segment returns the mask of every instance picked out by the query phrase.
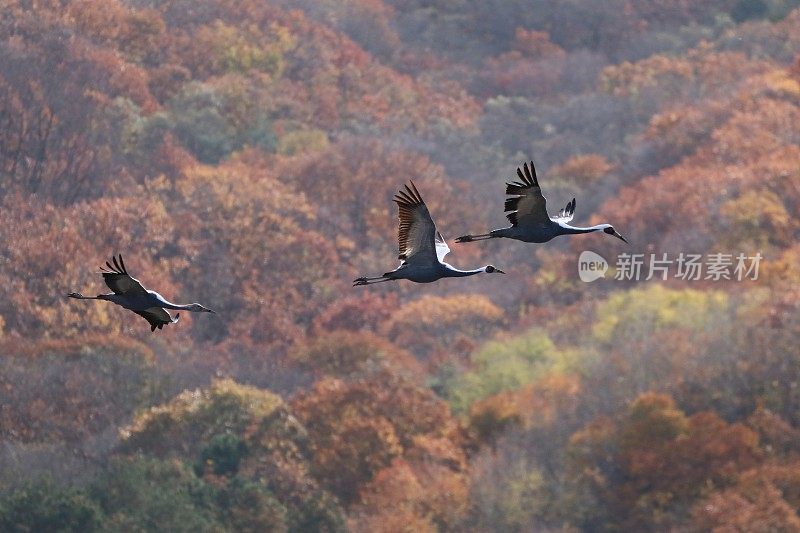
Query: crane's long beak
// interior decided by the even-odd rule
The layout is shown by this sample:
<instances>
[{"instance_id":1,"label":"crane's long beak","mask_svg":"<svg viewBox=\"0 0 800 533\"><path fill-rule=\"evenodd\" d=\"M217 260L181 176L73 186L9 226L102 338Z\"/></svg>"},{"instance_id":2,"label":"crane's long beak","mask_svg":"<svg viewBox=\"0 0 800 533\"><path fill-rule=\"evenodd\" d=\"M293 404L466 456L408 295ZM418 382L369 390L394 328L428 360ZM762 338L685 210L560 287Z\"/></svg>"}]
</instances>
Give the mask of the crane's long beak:
<instances>
[{"instance_id":1,"label":"crane's long beak","mask_svg":"<svg viewBox=\"0 0 800 533\"><path fill-rule=\"evenodd\" d=\"M507 274L505 272L501 270L496 268L495 271L495 272L503 274Z\"/></svg>"},{"instance_id":2,"label":"crane's long beak","mask_svg":"<svg viewBox=\"0 0 800 533\"><path fill-rule=\"evenodd\" d=\"M629 241L622 236L622 235L615 231L614 231L613 235L616 237L629 244Z\"/></svg>"},{"instance_id":3,"label":"crane's long beak","mask_svg":"<svg viewBox=\"0 0 800 533\"><path fill-rule=\"evenodd\" d=\"M207 309L207 312L214 314L219 314L215 311L210 309Z\"/></svg>"}]
</instances>

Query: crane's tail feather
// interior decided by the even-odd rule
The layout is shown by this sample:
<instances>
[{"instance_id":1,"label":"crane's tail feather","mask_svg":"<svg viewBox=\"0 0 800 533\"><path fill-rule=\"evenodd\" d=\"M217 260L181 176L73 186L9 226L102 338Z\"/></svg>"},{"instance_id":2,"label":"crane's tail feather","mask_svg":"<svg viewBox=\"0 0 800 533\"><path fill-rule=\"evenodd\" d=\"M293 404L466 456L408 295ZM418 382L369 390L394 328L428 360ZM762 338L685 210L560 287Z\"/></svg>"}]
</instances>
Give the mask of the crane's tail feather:
<instances>
[{"instance_id":1,"label":"crane's tail feather","mask_svg":"<svg viewBox=\"0 0 800 533\"><path fill-rule=\"evenodd\" d=\"M155 323L151 322L151 333L156 329L162 330L164 325L170 324L174 324L178 322L180 317L180 313L176 313L175 317L170 317L170 322L157 322Z\"/></svg>"}]
</instances>

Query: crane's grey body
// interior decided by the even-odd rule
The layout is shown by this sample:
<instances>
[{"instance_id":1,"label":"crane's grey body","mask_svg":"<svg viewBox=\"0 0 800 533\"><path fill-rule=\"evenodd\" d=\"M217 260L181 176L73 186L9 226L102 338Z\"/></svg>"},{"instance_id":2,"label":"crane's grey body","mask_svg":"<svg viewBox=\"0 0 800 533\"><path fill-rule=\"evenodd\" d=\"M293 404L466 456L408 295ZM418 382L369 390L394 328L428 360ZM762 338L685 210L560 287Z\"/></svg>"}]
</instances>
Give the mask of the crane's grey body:
<instances>
[{"instance_id":1,"label":"crane's grey body","mask_svg":"<svg viewBox=\"0 0 800 533\"><path fill-rule=\"evenodd\" d=\"M627 242L610 224L602 224L586 227L571 226L569 222L573 219L576 202L574 198L555 216L549 216L546 206L546 200L541 191L532 161L529 167L526 162L517 172L520 182L506 183L506 194L510 196L505 201L506 215L512 225L508 227L493 230L486 234L466 235L457 238L456 242L462 243L495 238L507 238L532 243L545 243L560 235L573 235L601 231Z\"/></svg>"},{"instance_id":2,"label":"crane's grey body","mask_svg":"<svg viewBox=\"0 0 800 533\"><path fill-rule=\"evenodd\" d=\"M145 289L138 280L128 274L121 255L118 262L116 257L112 257L113 263L105 262L108 269L100 268L105 282L114 292L109 294L102 294L92 297L88 297L78 293L69 293L68 296L75 299L92 299L108 301L134 312L147 320L153 332L156 328L162 329L164 325L178 322L180 315L176 314L174 319L165 309L215 313L198 303L186 304L175 304L168 301L161 295L154 291Z\"/></svg>"},{"instance_id":3,"label":"crane's grey body","mask_svg":"<svg viewBox=\"0 0 800 533\"><path fill-rule=\"evenodd\" d=\"M544 243L549 241L558 236L565 235L581 234L599 231L603 231L607 228L612 228L611 224L603 224L587 227L579 227L571 226L565 223L550 219L548 222L525 226L511 226L490 231L490 238L508 238L530 243ZM469 240L463 240L457 242L469 242Z\"/></svg>"},{"instance_id":4,"label":"crane's grey body","mask_svg":"<svg viewBox=\"0 0 800 533\"><path fill-rule=\"evenodd\" d=\"M180 305L169 302L161 295L155 291L147 290L145 294L119 294L113 293L100 295L96 298L112 302L126 309L133 311L145 311L153 307L159 307L164 309L183 310L188 310L193 304Z\"/></svg>"},{"instance_id":5,"label":"crane's grey body","mask_svg":"<svg viewBox=\"0 0 800 533\"><path fill-rule=\"evenodd\" d=\"M440 263L429 265L416 265L404 263L394 270L386 273L382 277L393 279L406 279L418 283L430 283L443 278L452 277L464 277L486 272L485 267L472 270L460 270L446 263Z\"/></svg>"},{"instance_id":6,"label":"crane's grey body","mask_svg":"<svg viewBox=\"0 0 800 533\"><path fill-rule=\"evenodd\" d=\"M411 187L405 186L405 191L401 190L395 197L394 201L398 204L400 221L398 236L401 263L396 269L376 277L361 277L354 280L353 285L358 286L403 279L418 283L430 283L443 278L472 276L481 273L504 273L492 265L472 270L460 270L443 261L450 250L443 237L437 230L428 210L412 181Z\"/></svg>"}]
</instances>

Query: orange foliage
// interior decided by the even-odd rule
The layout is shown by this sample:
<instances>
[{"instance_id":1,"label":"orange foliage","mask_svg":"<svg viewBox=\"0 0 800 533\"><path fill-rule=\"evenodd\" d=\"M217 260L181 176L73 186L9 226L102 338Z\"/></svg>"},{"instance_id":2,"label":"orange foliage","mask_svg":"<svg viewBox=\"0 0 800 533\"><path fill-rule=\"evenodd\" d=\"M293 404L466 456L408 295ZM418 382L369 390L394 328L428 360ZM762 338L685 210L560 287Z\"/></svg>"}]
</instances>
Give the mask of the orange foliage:
<instances>
[{"instance_id":1,"label":"orange foliage","mask_svg":"<svg viewBox=\"0 0 800 533\"><path fill-rule=\"evenodd\" d=\"M796 511L795 502L789 503L783 497L782 491L769 479L770 475L765 475L760 471L756 470L745 473L735 488L713 493L710 497L696 506L693 512L692 531L745 531L757 533L777 531L794 531L800 529L800 519Z\"/></svg>"},{"instance_id":2,"label":"orange foliage","mask_svg":"<svg viewBox=\"0 0 800 533\"><path fill-rule=\"evenodd\" d=\"M370 483L362 490L360 502L353 510L351 524L352 530L365 532L428 531L454 530L466 510L467 500L467 489L463 475L420 464L409 463L401 459L395 459L390 466L380 471Z\"/></svg>"},{"instance_id":3,"label":"orange foliage","mask_svg":"<svg viewBox=\"0 0 800 533\"><path fill-rule=\"evenodd\" d=\"M671 398L660 394L648 393L637 398L625 416L617 423L603 418L572 436L570 443L570 456L574 475L601 499L630 528L663 527L672 515L670 511L693 502L700 494L705 483L721 488L734 484L740 472L757 465L761 457L757 434L740 423L728 424L712 412L702 412L689 417L676 408Z\"/></svg>"},{"instance_id":4,"label":"orange foliage","mask_svg":"<svg viewBox=\"0 0 800 533\"><path fill-rule=\"evenodd\" d=\"M696 252L715 249L711 245L746 247L763 245L749 228L756 227L755 234L771 236L772 245L786 245L786 235L793 227L784 214L787 208L798 204L796 182L800 179L795 162L800 155L800 151L795 142L795 125L800 121L800 100L790 101L772 91L764 91L764 76L781 76L781 70L750 77L740 92L727 101L736 103L737 111L726 111L718 103L707 108L656 117L651 124L651 136L660 138L659 143L668 143L668 151L674 151L673 158L686 155L677 165L621 190L617 198L608 201L597 220L613 217L617 226L628 228L634 242L657 245L660 250L686 250L688 245ZM748 194L758 194L759 199L769 196L770 205L753 212ZM779 189L784 196L776 198L769 190ZM703 133L706 127L714 127L710 135ZM713 237L714 233L725 237L721 239ZM694 228L688 236L686 228ZM664 205L672 206L669 210L663 209Z\"/></svg>"},{"instance_id":5,"label":"orange foliage","mask_svg":"<svg viewBox=\"0 0 800 533\"><path fill-rule=\"evenodd\" d=\"M74 445L124 424L136 409L148 401L148 390L153 384L154 353L142 344L125 337L105 336L82 337L71 340L45 341L26 344L6 340L1 346L0 371L0 434L4 440L35 443L64 442Z\"/></svg>"},{"instance_id":6,"label":"orange foliage","mask_svg":"<svg viewBox=\"0 0 800 533\"><path fill-rule=\"evenodd\" d=\"M485 335L499 325L503 316L502 310L485 297L477 295L464 295L440 298L431 296L424 297L400 307L384 325L384 332L395 343L404 346L419 357L428 359L439 350L452 350L462 346L470 345L470 340Z\"/></svg>"},{"instance_id":7,"label":"orange foliage","mask_svg":"<svg viewBox=\"0 0 800 533\"><path fill-rule=\"evenodd\" d=\"M551 42L546 32L530 31L523 28L517 28L512 50L497 57L488 59L481 73L481 83L477 90L483 94L532 95L544 95L552 92L561 80L564 68L565 51Z\"/></svg>"},{"instance_id":8,"label":"orange foliage","mask_svg":"<svg viewBox=\"0 0 800 533\"><path fill-rule=\"evenodd\" d=\"M380 371L389 371L395 373L409 372L411 375L422 376L422 371L417 361L411 355L384 339L366 332L358 333L334 330L310 339L294 349L288 361L318 377L327 376L341 378L356 378Z\"/></svg>"},{"instance_id":9,"label":"orange foliage","mask_svg":"<svg viewBox=\"0 0 800 533\"><path fill-rule=\"evenodd\" d=\"M800 206L800 11L792 3L678 0L560 1L450 3L439 0L180 0L151 2L112 0L6 0L0 13L0 423L2 465L17 461L16 451L59 447L99 454L92 465L106 465L107 455L135 453L184 462L186 476L215 490L251 483L274 495L292 530L316 530L296 517L317 513L341 524L341 500L353 531L459 531L467 529L627 531L672 530L767 531L800 529L798 318ZM387 271L395 265L397 220L392 195L413 178L446 236L475 221L499 223L497 180L527 156L556 178L547 188L552 207L577 195L584 221L611 222L632 241L628 252L746 253L766 256L758 284L719 283L715 293L632 292L627 302L609 283L583 284L574 275L576 253L593 242L604 256L624 245L597 235L535 248L496 242L464 249L517 267L506 279L420 286L404 282L352 293L348 282L357 274ZM468 355L505 327L517 329L544 327L556 346L567 350L563 365L505 392L463 406L467 427L460 427L444 400L467 371ZM94 269L115 252L123 253L131 273L172 301L207 303L219 316L182 314L180 326L151 335L141 319L109 303L67 301L66 292L108 293ZM730 305L697 304L697 324L687 324L675 302L730 298ZM483 480L499 464L525 471ZM0 481L4 489L19 482L7 473ZM637 317L638 303L657 318Z\"/></svg>"},{"instance_id":10,"label":"orange foliage","mask_svg":"<svg viewBox=\"0 0 800 533\"><path fill-rule=\"evenodd\" d=\"M398 299L396 294L383 295L365 292L357 295L347 296L336 300L316 317L314 323L314 330L320 333L325 331L334 330L361 331L366 330L375 331L391 314L398 305Z\"/></svg>"},{"instance_id":11,"label":"orange foliage","mask_svg":"<svg viewBox=\"0 0 800 533\"><path fill-rule=\"evenodd\" d=\"M555 176L562 176L577 179L583 182L589 182L600 178L610 173L615 168L604 156L597 154L585 154L572 157L561 165L551 168L550 173Z\"/></svg>"},{"instance_id":12,"label":"orange foliage","mask_svg":"<svg viewBox=\"0 0 800 533\"><path fill-rule=\"evenodd\" d=\"M418 436L444 437L453 438L456 429L445 405L429 391L391 374L379 373L369 378L349 383L336 379L326 378L316 383L310 391L299 394L292 402L293 409L308 431L313 443L313 459L320 477L346 503L354 502L365 483L369 482L376 473L413 446Z\"/></svg>"}]
</instances>

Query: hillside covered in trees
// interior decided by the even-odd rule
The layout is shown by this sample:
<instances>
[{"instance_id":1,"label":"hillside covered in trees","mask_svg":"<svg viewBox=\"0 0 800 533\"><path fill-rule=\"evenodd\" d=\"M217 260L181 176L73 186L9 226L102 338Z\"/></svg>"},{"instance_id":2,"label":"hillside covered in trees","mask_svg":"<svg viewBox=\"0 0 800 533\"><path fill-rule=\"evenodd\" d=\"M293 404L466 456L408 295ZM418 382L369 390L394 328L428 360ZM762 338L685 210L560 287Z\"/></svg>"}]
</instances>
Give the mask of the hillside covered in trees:
<instances>
[{"instance_id":1,"label":"hillside covered in trees","mask_svg":"<svg viewBox=\"0 0 800 533\"><path fill-rule=\"evenodd\" d=\"M796 0L456 0L4 0L0 22L0 531L275 531L279 532L800 531L800 3ZM351 279L395 267L397 223L393 194L412 177L453 250L449 261L463 267L493 263L509 273L421 285L400 282L353 289ZM532 158L553 211L577 196L576 223L612 222L631 245L598 233L533 245L504 240L453 245L454 236L503 225L503 183ZM180 323L152 333L141 319L108 303L67 300L68 291L107 292L95 268L119 251L132 274L174 301L202 301L220 314L182 317ZM702 275L695 279L646 275L653 259L682 254L763 256L757 279ZM611 263L606 278L587 284L577 276L578 256L592 249ZM614 279L620 254L645 254L641 279Z\"/></svg>"}]
</instances>

